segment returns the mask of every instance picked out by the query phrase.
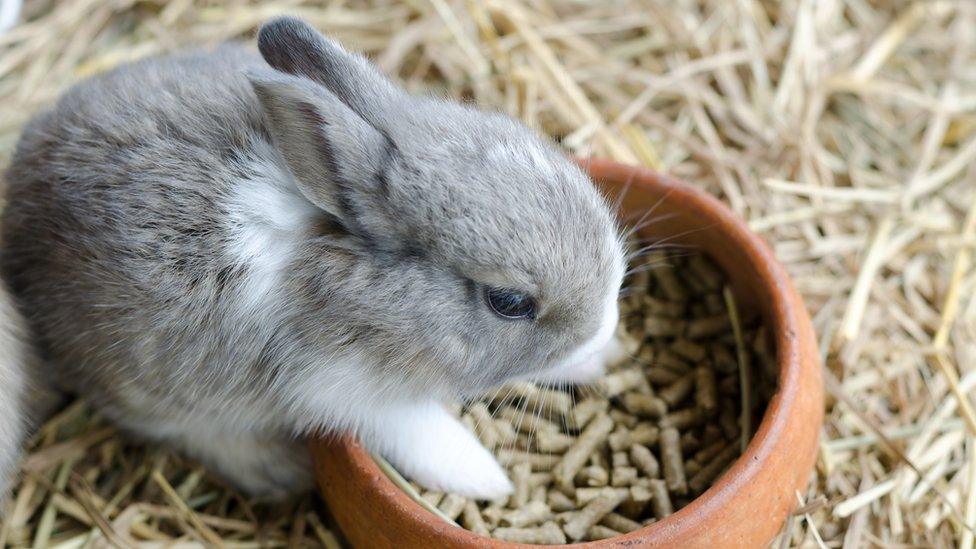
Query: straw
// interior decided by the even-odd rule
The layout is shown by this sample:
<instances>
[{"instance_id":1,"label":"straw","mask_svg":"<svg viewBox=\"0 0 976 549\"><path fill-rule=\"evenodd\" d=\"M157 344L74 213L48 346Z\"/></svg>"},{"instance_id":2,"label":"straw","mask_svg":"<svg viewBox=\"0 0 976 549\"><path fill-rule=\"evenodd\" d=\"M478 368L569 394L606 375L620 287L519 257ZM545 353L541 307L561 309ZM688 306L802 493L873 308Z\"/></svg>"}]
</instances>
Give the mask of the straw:
<instances>
[{"instance_id":1,"label":"straw","mask_svg":"<svg viewBox=\"0 0 976 549\"><path fill-rule=\"evenodd\" d=\"M130 0L39 0L24 3L19 24L0 35L0 167L7 166L22 125L80 78L147 55L239 38L250 42L259 23L277 13L297 13L350 47L382 60L384 70L414 90L463 99L514 114L576 154L608 156L657 169L718 196L749 221L784 263L813 318L831 379L817 473L797 502L825 501L789 521L775 547L866 545L943 547L971 543L974 411L970 374L976 361L976 274L973 267L976 220L976 3L966 1L822 0L724 0L581 2L490 0L338 0L134 2ZM82 407L73 408L32 442L0 536L8 546L29 547L37 538L55 548L107 544L109 526L119 540L190 545L209 535L180 508L180 500L227 546L331 545L337 532L318 498L274 504L249 501L181 456L133 442ZM156 472L179 496L168 495ZM939 440L939 455L923 456Z\"/></svg>"}]
</instances>

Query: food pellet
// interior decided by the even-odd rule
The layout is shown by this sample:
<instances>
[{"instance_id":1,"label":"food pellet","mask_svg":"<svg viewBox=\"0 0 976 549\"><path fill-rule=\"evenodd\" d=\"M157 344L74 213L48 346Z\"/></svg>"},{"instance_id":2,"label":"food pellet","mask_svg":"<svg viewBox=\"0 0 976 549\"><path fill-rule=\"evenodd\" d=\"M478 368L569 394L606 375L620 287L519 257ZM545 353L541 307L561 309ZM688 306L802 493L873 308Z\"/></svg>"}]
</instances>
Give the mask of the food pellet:
<instances>
[{"instance_id":1,"label":"food pellet","mask_svg":"<svg viewBox=\"0 0 976 549\"><path fill-rule=\"evenodd\" d=\"M613 397L647 382L643 372L640 368L631 368L633 369L622 370L608 375L597 382L597 386L603 393L607 397Z\"/></svg>"},{"instance_id":2,"label":"food pellet","mask_svg":"<svg viewBox=\"0 0 976 549\"><path fill-rule=\"evenodd\" d=\"M568 449L552 470L557 483L565 489L571 489L573 478L591 454L604 442L614 426L611 417L602 413L590 422L574 444Z\"/></svg>"},{"instance_id":3,"label":"food pellet","mask_svg":"<svg viewBox=\"0 0 976 549\"><path fill-rule=\"evenodd\" d=\"M623 402L627 411L640 417L653 418L659 418L663 416L667 413L667 403L661 399L650 395L639 393L629 393L624 396Z\"/></svg>"},{"instance_id":4,"label":"food pellet","mask_svg":"<svg viewBox=\"0 0 976 549\"><path fill-rule=\"evenodd\" d=\"M706 365L702 365L695 369L695 398L697 406L708 414L715 412L718 406L718 393L714 370Z\"/></svg>"},{"instance_id":5,"label":"food pellet","mask_svg":"<svg viewBox=\"0 0 976 549\"><path fill-rule=\"evenodd\" d=\"M672 514L673 510L669 492L665 481L655 479L650 482L649 489L652 495L652 505L655 515L658 519L662 519Z\"/></svg>"},{"instance_id":6,"label":"food pellet","mask_svg":"<svg viewBox=\"0 0 976 549\"><path fill-rule=\"evenodd\" d=\"M655 478L659 476L659 463L652 452L646 446L638 444L633 444L630 449L630 461L643 472L646 477Z\"/></svg>"},{"instance_id":7,"label":"food pellet","mask_svg":"<svg viewBox=\"0 0 976 549\"><path fill-rule=\"evenodd\" d=\"M641 528L641 524L620 514L611 512L606 515L601 521L600 524L607 527L622 533L627 533Z\"/></svg>"},{"instance_id":8,"label":"food pellet","mask_svg":"<svg viewBox=\"0 0 976 549\"><path fill-rule=\"evenodd\" d=\"M611 485L615 487L631 486L638 478L638 472L636 468L632 467L615 467L611 474Z\"/></svg>"},{"instance_id":9,"label":"food pellet","mask_svg":"<svg viewBox=\"0 0 976 549\"><path fill-rule=\"evenodd\" d=\"M691 392L695 383L695 374L689 373L658 392L659 397L670 407L674 407L685 399Z\"/></svg>"},{"instance_id":10,"label":"food pellet","mask_svg":"<svg viewBox=\"0 0 976 549\"><path fill-rule=\"evenodd\" d=\"M538 524L551 518L553 514L547 503L532 501L516 509L502 513L500 521L501 525L505 526L518 527Z\"/></svg>"},{"instance_id":11,"label":"food pellet","mask_svg":"<svg viewBox=\"0 0 976 549\"><path fill-rule=\"evenodd\" d=\"M504 527L496 528L492 533L493 537L505 541L519 543L538 544L542 545L549 544L566 544L566 537L562 529L555 522L547 522L543 526L534 528L518 528Z\"/></svg>"},{"instance_id":12,"label":"food pellet","mask_svg":"<svg viewBox=\"0 0 976 549\"><path fill-rule=\"evenodd\" d=\"M706 348L700 344L684 339L678 339L670 344L670 350L684 358L692 362L698 363L705 359L707 355Z\"/></svg>"},{"instance_id":13,"label":"food pellet","mask_svg":"<svg viewBox=\"0 0 976 549\"><path fill-rule=\"evenodd\" d=\"M623 533L621 532L605 526L597 524L591 527L588 531L585 539L589 541L593 541L612 538L620 535Z\"/></svg>"},{"instance_id":14,"label":"food pellet","mask_svg":"<svg viewBox=\"0 0 976 549\"><path fill-rule=\"evenodd\" d=\"M533 471L547 471L552 470L553 466L560 460L560 456L549 454L539 454L518 450L500 450L497 455L499 462L503 465L513 465L519 463L529 463Z\"/></svg>"},{"instance_id":15,"label":"food pellet","mask_svg":"<svg viewBox=\"0 0 976 549\"><path fill-rule=\"evenodd\" d=\"M593 417L602 412L606 412L609 407L609 402L605 399L599 399L591 398L579 402L571 411L568 420L569 427L575 429L582 429Z\"/></svg>"},{"instance_id":16,"label":"food pellet","mask_svg":"<svg viewBox=\"0 0 976 549\"><path fill-rule=\"evenodd\" d=\"M680 445L680 435L677 429L670 427L661 431L660 442L664 475L668 490L677 494L684 495L687 491L682 452Z\"/></svg>"},{"instance_id":17,"label":"food pellet","mask_svg":"<svg viewBox=\"0 0 976 549\"><path fill-rule=\"evenodd\" d=\"M577 508L573 500L568 496L562 492L557 490L549 490L547 494L547 502L552 510L558 512L569 511Z\"/></svg>"},{"instance_id":18,"label":"food pellet","mask_svg":"<svg viewBox=\"0 0 976 549\"><path fill-rule=\"evenodd\" d=\"M644 321L644 330L647 335L658 337L673 336L680 335L684 330L685 326L685 322L671 318L663 317L647 317Z\"/></svg>"},{"instance_id":19,"label":"food pellet","mask_svg":"<svg viewBox=\"0 0 976 549\"><path fill-rule=\"evenodd\" d=\"M734 443L730 443L729 445L716 455L697 472L690 480L688 485L692 492L697 493L703 492L712 482L738 455L738 448Z\"/></svg>"},{"instance_id":20,"label":"food pellet","mask_svg":"<svg viewBox=\"0 0 976 549\"><path fill-rule=\"evenodd\" d=\"M625 500L629 492L622 493L604 489L603 493L591 501L563 526L563 530L571 540L576 541L583 539L588 530Z\"/></svg>"},{"instance_id":21,"label":"food pellet","mask_svg":"<svg viewBox=\"0 0 976 549\"><path fill-rule=\"evenodd\" d=\"M462 516L462 524L465 528L478 534L488 536L490 532L478 506L474 501L470 500L465 503Z\"/></svg>"},{"instance_id":22,"label":"food pellet","mask_svg":"<svg viewBox=\"0 0 976 549\"><path fill-rule=\"evenodd\" d=\"M512 467L511 479L515 488L512 497L512 502L513 506L518 507L524 506L528 502L529 494L531 488L529 484L531 472L531 465L526 462L521 462Z\"/></svg>"},{"instance_id":23,"label":"food pellet","mask_svg":"<svg viewBox=\"0 0 976 549\"><path fill-rule=\"evenodd\" d=\"M706 491L733 463L741 451L742 388L739 377L741 358L751 376L751 426L758 426L765 403L775 389L778 364L771 337L758 322L756 311L745 311L735 324L742 328L740 335L733 333L731 316L734 302L727 302L725 276L704 257L671 257L663 251L648 261L662 263L651 270L638 272L627 282L631 289L620 302L621 322L617 334L625 351L607 364L607 374L589 387L557 389L522 381L503 388L484 400L451 408L506 468L515 488L513 495L489 502L472 501L457 495L418 490L439 512L477 534L520 543L553 544L613 538L662 520Z\"/></svg>"},{"instance_id":24,"label":"food pellet","mask_svg":"<svg viewBox=\"0 0 976 549\"><path fill-rule=\"evenodd\" d=\"M606 469L597 465L593 465L581 469L576 480L578 484L582 484L593 487L599 487L606 486L609 481L609 475Z\"/></svg>"},{"instance_id":25,"label":"food pellet","mask_svg":"<svg viewBox=\"0 0 976 549\"><path fill-rule=\"evenodd\" d=\"M453 520L460 516L467 501L466 498L453 494L447 494L441 502L438 508L444 515Z\"/></svg>"}]
</instances>

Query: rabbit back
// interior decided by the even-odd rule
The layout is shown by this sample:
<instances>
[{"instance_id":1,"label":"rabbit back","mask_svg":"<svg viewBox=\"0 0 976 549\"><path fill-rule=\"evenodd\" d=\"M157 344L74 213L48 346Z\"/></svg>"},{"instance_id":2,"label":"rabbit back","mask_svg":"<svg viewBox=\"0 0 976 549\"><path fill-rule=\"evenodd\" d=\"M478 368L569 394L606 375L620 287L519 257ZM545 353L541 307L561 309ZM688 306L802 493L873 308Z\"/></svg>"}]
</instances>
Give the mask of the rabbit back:
<instances>
[{"instance_id":1,"label":"rabbit back","mask_svg":"<svg viewBox=\"0 0 976 549\"><path fill-rule=\"evenodd\" d=\"M66 389L83 392L104 403L110 414L124 422L151 410L155 416L193 417L201 413L223 414L228 400L245 401L255 410L263 409L251 388L270 383L258 365L276 330L260 300L275 289L274 273L288 257L289 232L310 207L282 186L290 179L277 157L252 90L242 70L264 64L257 55L234 45L212 51L148 60L91 79L69 90L54 109L40 115L27 126L8 174L8 204L4 220L3 272L23 305L53 379Z\"/></svg>"}]
</instances>

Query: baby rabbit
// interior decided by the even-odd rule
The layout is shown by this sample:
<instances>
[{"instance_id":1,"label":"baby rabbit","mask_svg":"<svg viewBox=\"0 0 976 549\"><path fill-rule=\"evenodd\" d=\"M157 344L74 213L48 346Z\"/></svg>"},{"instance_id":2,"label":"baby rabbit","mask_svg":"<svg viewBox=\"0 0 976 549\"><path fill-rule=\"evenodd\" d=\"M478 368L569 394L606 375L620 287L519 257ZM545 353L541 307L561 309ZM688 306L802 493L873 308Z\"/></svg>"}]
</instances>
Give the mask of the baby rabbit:
<instances>
[{"instance_id":1,"label":"baby rabbit","mask_svg":"<svg viewBox=\"0 0 976 549\"><path fill-rule=\"evenodd\" d=\"M264 24L257 39L262 58L238 46L142 61L80 83L26 127L9 172L1 268L35 336L46 378L61 390L78 393L131 433L172 444L254 495L279 496L310 487L311 471L301 434L350 430L407 476L429 488L492 499L510 492L513 486L493 457L440 403L474 396L514 379L584 380L600 373L618 320L617 298L625 268L621 241L609 208L582 171L553 147L507 116L402 91L360 56L349 53L298 19L283 17Z\"/></svg>"}]
</instances>

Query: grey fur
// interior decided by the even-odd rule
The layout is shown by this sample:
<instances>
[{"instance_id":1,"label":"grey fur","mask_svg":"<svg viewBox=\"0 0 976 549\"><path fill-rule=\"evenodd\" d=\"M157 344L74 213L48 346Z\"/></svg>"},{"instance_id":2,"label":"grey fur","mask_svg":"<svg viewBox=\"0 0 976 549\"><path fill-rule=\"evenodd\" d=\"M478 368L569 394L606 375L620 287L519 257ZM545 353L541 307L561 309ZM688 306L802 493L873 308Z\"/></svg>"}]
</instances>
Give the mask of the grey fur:
<instances>
[{"instance_id":1,"label":"grey fur","mask_svg":"<svg viewBox=\"0 0 976 549\"><path fill-rule=\"evenodd\" d=\"M307 486L308 474L284 475L273 470L307 471L307 462L292 437L314 430L363 429L372 408L403 399L447 399L477 394L506 380L543 371L562 360L597 330L607 294L615 294L623 261L611 214L583 173L554 148L508 117L432 98L407 96L369 65L295 19L281 18L263 26L258 42L271 67L241 46L147 60L89 79L68 91L53 110L39 115L26 127L10 169L2 268L36 335L48 375L61 389L81 393L124 428L181 446L253 492L277 493ZM542 303L536 322L499 320L484 304L480 291L484 284L528 290ZM199 440L223 437L232 444L277 449L257 464L234 465ZM269 267L272 258L284 258L280 270Z\"/></svg>"},{"instance_id":2,"label":"grey fur","mask_svg":"<svg viewBox=\"0 0 976 549\"><path fill-rule=\"evenodd\" d=\"M29 339L25 320L15 306L5 286L0 282L0 519L4 514L6 501L19 463L20 451L27 433L31 427L57 404L57 396L43 387L35 377L40 371L37 358Z\"/></svg>"}]
</instances>

